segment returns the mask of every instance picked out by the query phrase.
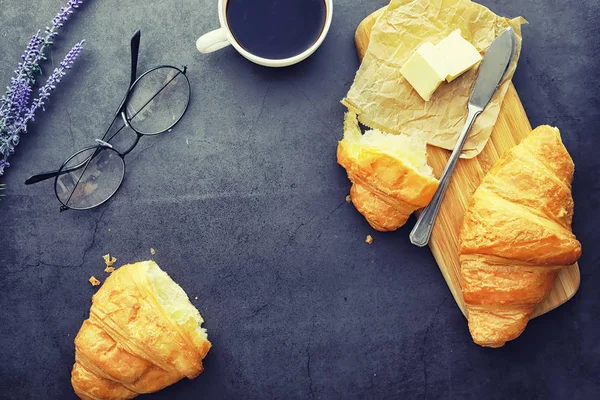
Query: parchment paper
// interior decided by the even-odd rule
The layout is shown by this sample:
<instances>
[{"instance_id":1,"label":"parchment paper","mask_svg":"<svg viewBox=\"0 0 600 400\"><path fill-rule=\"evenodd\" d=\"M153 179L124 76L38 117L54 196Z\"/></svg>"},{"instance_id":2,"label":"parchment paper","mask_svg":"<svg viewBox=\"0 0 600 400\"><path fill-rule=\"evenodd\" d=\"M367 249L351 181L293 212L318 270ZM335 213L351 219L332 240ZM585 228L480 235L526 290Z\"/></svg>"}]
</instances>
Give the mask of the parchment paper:
<instances>
[{"instance_id":1,"label":"parchment paper","mask_svg":"<svg viewBox=\"0 0 600 400\"><path fill-rule=\"evenodd\" d=\"M361 122L369 127L396 134L424 134L429 144L447 149L453 148L466 119L468 98L477 76L479 65L450 83L442 83L428 103L424 101L400 73L400 68L418 46L427 41L436 44L455 29L460 29L463 36L483 53L500 33L510 26L515 30L517 37L516 53L500 86L483 113L478 117L465 145L462 158L472 158L481 152L488 140L499 113L501 105L516 67L520 52L522 39L520 25L527 22L520 17L511 20L498 16L485 7L469 0L392 0L373 27L368 48L351 88L342 103L358 115Z\"/></svg>"}]
</instances>

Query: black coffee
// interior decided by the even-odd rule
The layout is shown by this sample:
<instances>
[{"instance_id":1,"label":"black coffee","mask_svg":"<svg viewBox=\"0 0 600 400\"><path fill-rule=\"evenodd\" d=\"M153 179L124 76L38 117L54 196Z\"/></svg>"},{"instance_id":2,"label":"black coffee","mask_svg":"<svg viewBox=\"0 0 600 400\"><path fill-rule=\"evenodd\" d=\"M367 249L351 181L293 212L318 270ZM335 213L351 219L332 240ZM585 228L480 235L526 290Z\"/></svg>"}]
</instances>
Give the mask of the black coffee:
<instances>
[{"instance_id":1,"label":"black coffee","mask_svg":"<svg viewBox=\"0 0 600 400\"><path fill-rule=\"evenodd\" d=\"M226 16L230 30L238 43L247 51L257 56L269 59L282 59L291 57L299 54L306 50L317 41L324 27L327 12L324 0L229 0L227 4Z\"/></svg>"}]
</instances>

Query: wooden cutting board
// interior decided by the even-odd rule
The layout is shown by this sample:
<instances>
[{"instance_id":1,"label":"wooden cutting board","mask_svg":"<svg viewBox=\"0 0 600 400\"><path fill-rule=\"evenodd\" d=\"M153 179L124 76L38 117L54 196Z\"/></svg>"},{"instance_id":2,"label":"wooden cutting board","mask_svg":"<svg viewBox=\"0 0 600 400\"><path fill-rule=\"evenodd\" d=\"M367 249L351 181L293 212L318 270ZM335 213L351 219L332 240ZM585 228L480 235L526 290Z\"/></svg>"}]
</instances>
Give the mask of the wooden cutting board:
<instances>
[{"instance_id":1,"label":"wooden cutting board","mask_svg":"<svg viewBox=\"0 0 600 400\"><path fill-rule=\"evenodd\" d=\"M482 152L476 158L468 160L459 160L443 202L432 235L429 246L440 269L461 311L465 314L465 306L460 286L460 268L458 256L458 236L464 214L473 193L480 183L484 175L504 152L517 144L530 133L532 128L512 82L505 98L497 121L488 143ZM552 291L546 300L537 307L533 316L539 316L559 306L572 298L578 289L580 281L579 265L575 264L563 269L556 280ZM355 34L355 39L358 56L361 61L367 49L372 27L385 8L382 8L365 18L359 25ZM437 177L440 176L450 155L449 151L428 145L428 161Z\"/></svg>"}]
</instances>

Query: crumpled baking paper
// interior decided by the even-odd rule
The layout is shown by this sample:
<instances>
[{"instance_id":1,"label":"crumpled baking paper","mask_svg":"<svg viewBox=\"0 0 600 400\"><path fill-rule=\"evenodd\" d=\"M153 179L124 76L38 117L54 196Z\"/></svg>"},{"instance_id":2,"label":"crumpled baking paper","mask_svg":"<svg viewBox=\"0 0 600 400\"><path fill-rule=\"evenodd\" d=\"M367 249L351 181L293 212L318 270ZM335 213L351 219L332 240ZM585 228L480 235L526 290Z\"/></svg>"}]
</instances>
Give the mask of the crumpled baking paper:
<instances>
[{"instance_id":1,"label":"crumpled baking paper","mask_svg":"<svg viewBox=\"0 0 600 400\"><path fill-rule=\"evenodd\" d=\"M521 25L528 22L520 16L511 20L497 15L485 7L469 0L392 0L373 27L368 47L353 84L342 102L351 111L358 114L360 122L369 127L396 134L424 134L427 142L431 145L448 149L453 149L466 120L468 99L477 76L480 64L450 83L443 82L433 95L429 102L424 101L400 73L401 66L421 44L428 41L436 44L455 29L460 29L464 38L469 41L483 54L493 40L509 26L513 28L517 36L515 55L502 82L483 113L478 117L468 137L461 158L473 158L481 152L488 140L499 113L504 98L517 65L522 43Z\"/></svg>"}]
</instances>

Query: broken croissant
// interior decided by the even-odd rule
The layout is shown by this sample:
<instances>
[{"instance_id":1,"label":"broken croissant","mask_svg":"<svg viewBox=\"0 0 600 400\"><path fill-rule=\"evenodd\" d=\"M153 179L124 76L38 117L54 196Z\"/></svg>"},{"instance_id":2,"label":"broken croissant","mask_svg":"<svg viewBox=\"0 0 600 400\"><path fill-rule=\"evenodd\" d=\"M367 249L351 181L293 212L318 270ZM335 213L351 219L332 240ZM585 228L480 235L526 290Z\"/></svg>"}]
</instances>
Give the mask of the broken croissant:
<instances>
[{"instance_id":1,"label":"broken croissant","mask_svg":"<svg viewBox=\"0 0 600 400\"><path fill-rule=\"evenodd\" d=\"M431 200L439 184L427 163L426 144L424 140L417 136L396 135L383 133L377 130L370 130L362 134L358 122L356 114L349 112L345 115L344 126L344 136L337 147L337 162L346 169L348 176L352 183L350 194L351 201L372 227L379 231L393 231L405 224L408 218L414 211L427 205Z\"/></svg>"},{"instance_id":2,"label":"broken croissant","mask_svg":"<svg viewBox=\"0 0 600 400\"><path fill-rule=\"evenodd\" d=\"M571 192L574 164L562 142L558 129L547 126L539 126L519 144L504 154L487 174L474 194L463 221L459 244L462 290L467 308L469 329L474 341L482 346L499 347L519 336L524 330L535 307L547 297L561 268L576 262L581 255L581 246L571 231L574 205Z\"/></svg>"},{"instance_id":3,"label":"broken croissant","mask_svg":"<svg viewBox=\"0 0 600 400\"><path fill-rule=\"evenodd\" d=\"M186 377L192 379L203 371L202 361L211 347L205 329L201 327L203 320L196 308L190 303L184 291L152 260L123 266L113 272L92 299L89 319L84 322L75 340L76 352L71 381L75 392L81 399L131 399L139 394L158 391Z\"/></svg>"}]
</instances>

